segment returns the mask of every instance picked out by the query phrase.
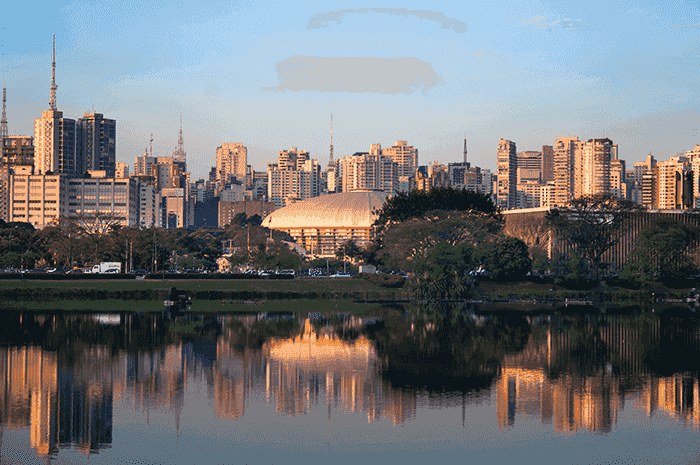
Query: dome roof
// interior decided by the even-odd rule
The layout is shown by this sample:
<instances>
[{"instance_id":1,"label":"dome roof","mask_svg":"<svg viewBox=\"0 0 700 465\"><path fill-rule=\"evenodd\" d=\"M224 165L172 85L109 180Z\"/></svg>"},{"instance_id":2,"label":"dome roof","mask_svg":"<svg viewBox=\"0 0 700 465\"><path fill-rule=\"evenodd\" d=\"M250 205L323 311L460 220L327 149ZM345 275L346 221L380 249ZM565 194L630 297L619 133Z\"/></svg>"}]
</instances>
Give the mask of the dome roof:
<instances>
[{"instance_id":1,"label":"dome roof","mask_svg":"<svg viewBox=\"0 0 700 465\"><path fill-rule=\"evenodd\" d=\"M377 217L373 210L382 208L390 194L379 191L359 191L330 194L312 198L295 203L277 210L266 216L262 223L265 227L278 229L291 228L369 228Z\"/></svg>"}]
</instances>

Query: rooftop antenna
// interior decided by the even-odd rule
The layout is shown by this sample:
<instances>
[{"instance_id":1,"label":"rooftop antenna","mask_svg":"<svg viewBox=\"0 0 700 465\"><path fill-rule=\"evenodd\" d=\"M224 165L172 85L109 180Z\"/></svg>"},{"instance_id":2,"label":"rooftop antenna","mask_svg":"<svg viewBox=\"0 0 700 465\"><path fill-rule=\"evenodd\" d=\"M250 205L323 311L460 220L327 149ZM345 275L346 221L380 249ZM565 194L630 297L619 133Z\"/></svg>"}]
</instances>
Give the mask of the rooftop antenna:
<instances>
[{"instance_id":1,"label":"rooftop antenna","mask_svg":"<svg viewBox=\"0 0 700 465\"><path fill-rule=\"evenodd\" d=\"M2 116L0 120L0 140L5 138L9 136L8 131L7 119L6 114L6 94L5 81L5 77L3 74L3 89L2 112Z\"/></svg>"},{"instance_id":2,"label":"rooftop antenna","mask_svg":"<svg viewBox=\"0 0 700 465\"><path fill-rule=\"evenodd\" d=\"M334 152L333 139L333 116L331 112L331 140L330 149L329 162L329 166L332 165L333 161Z\"/></svg>"},{"instance_id":3,"label":"rooftop antenna","mask_svg":"<svg viewBox=\"0 0 700 465\"><path fill-rule=\"evenodd\" d=\"M150 155L152 158L152 146L153 138L153 134L151 134L150 141Z\"/></svg>"},{"instance_id":4,"label":"rooftop antenna","mask_svg":"<svg viewBox=\"0 0 700 465\"><path fill-rule=\"evenodd\" d=\"M184 152L183 147L184 143L183 140L182 121L182 113L180 113L180 128L179 133L178 148L178 152Z\"/></svg>"},{"instance_id":5,"label":"rooftop antenna","mask_svg":"<svg viewBox=\"0 0 700 465\"><path fill-rule=\"evenodd\" d=\"M467 163L467 144L466 131L465 133L464 141L463 158L463 162L466 163Z\"/></svg>"},{"instance_id":6,"label":"rooftop antenna","mask_svg":"<svg viewBox=\"0 0 700 465\"><path fill-rule=\"evenodd\" d=\"M53 36L53 47L52 70L52 80L51 85L50 96L49 109L52 111L57 111L56 98L56 94L57 86L55 80L55 33Z\"/></svg>"}]
</instances>

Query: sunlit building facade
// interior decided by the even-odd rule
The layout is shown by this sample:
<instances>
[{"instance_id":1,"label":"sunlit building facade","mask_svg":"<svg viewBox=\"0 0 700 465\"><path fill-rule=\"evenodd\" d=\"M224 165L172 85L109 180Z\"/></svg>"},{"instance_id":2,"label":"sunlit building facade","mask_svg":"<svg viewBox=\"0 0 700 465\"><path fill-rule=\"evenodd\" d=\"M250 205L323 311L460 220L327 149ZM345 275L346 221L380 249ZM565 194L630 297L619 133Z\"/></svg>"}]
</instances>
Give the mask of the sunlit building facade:
<instances>
[{"instance_id":1,"label":"sunlit building facade","mask_svg":"<svg viewBox=\"0 0 700 465\"><path fill-rule=\"evenodd\" d=\"M374 236L372 225L376 218L375 209L380 209L390 196L386 192L374 191L348 192L326 195L296 203L274 211L263 220L263 226L289 233L309 254L316 256L333 256L340 245L351 239L361 247L367 244Z\"/></svg>"}]
</instances>

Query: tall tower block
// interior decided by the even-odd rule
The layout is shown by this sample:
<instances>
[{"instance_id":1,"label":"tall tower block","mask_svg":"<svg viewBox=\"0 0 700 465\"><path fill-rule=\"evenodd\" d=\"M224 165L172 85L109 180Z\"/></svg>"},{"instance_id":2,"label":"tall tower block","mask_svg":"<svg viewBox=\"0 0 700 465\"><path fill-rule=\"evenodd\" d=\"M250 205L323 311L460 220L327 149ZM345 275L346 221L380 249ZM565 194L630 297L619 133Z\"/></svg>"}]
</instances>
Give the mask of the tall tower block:
<instances>
[{"instance_id":1,"label":"tall tower block","mask_svg":"<svg viewBox=\"0 0 700 465\"><path fill-rule=\"evenodd\" d=\"M49 110L42 112L42 117L34 120L34 166L35 174L78 174L81 167L76 158L76 122L72 119L64 118L62 112L57 110L56 97L57 87L55 77L55 34L53 38L52 61L52 75L50 93Z\"/></svg>"}]
</instances>

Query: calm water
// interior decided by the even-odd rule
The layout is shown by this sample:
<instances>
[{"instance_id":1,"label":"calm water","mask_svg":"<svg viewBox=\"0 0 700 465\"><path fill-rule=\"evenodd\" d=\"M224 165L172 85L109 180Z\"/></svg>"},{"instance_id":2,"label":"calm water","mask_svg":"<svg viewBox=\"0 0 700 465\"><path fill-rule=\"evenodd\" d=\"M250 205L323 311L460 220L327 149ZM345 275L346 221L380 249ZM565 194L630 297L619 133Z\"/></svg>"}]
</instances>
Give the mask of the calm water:
<instances>
[{"instance_id":1,"label":"calm water","mask_svg":"<svg viewBox=\"0 0 700 465\"><path fill-rule=\"evenodd\" d=\"M242 315L164 318L160 315L3 313L0 328L0 450L2 463L109 463L158 464L162 463L263 464L310 463L331 460L335 463L504 463L700 463L700 323L689 314L594 315L487 315L454 308L425 310L378 309L374 318L337 314Z\"/></svg>"}]
</instances>

